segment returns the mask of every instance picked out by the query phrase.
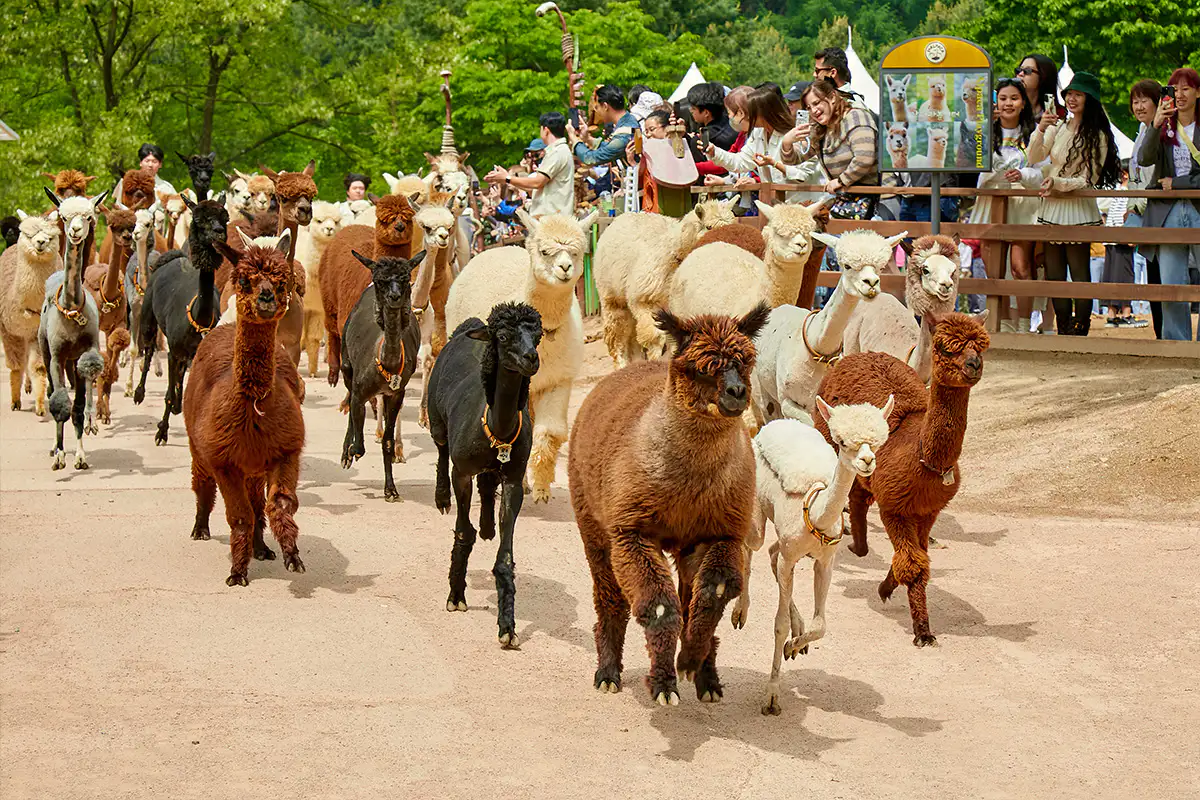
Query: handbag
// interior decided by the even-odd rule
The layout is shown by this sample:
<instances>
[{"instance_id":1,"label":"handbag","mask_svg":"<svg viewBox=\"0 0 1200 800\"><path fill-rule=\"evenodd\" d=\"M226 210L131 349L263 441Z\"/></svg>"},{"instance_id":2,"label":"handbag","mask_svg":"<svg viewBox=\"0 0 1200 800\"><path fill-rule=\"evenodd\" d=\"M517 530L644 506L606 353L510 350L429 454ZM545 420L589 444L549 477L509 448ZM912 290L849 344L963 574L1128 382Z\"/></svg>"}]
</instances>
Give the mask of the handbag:
<instances>
[{"instance_id":1,"label":"handbag","mask_svg":"<svg viewBox=\"0 0 1200 800\"><path fill-rule=\"evenodd\" d=\"M829 208L830 218L861 221L871 219L874 215L878 197L874 195L850 195L842 193L838 195Z\"/></svg>"}]
</instances>

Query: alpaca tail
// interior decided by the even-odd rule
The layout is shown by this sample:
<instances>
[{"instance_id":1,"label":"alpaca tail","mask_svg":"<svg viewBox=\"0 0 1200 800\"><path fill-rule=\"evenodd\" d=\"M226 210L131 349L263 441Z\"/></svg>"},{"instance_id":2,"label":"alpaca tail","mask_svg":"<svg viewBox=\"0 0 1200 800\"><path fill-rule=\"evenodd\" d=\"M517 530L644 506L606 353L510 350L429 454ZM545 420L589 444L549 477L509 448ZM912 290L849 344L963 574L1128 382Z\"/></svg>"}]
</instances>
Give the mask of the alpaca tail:
<instances>
[{"instance_id":1,"label":"alpaca tail","mask_svg":"<svg viewBox=\"0 0 1200 800\"><path fill-rule=\"evenodd\" d=\"M128 347L131 343L131 336L128 330L123 327L112 332L107 338L106 343L106 347L111 350L122 350Z\"/></svg>"},{"instance_id":2,"label":"alpaca tail","mask_svg":"<svg viewBox=\"0 0 1200 800\"><path fill-rule=\"evenodd\" d=\"M116 382L119 378L117 358L116 354L125 350L131 343L131 337L128 329L120 328L108 335L106 345L108 356L105 360L104 372L101 376L101 382L108 385Z\"/></svg>"},{"instance_id":3,"label":"alpaca tail","mask_svg":"<svg viewBox=\"0 0 1200 800\"><path fill-rule=\"evenodd\" d=\"M52 393L49 402L49 410L52 417L57 423L64 423L71 419L72 405L72 401L67 387L60 387Z\"/></svg>"},{"instance_id":4,"label":"alpaca tail","mask_svg":"<svg viewBox=\"0 0 1200 800\"><path fill-rule=\"evenodd\" d=\"M104 366L104 361L98 350L93 348L82 355L77 363L77 372L86 381L94 381L99 377L103 370Z\"/></svg>"}]
</instances>

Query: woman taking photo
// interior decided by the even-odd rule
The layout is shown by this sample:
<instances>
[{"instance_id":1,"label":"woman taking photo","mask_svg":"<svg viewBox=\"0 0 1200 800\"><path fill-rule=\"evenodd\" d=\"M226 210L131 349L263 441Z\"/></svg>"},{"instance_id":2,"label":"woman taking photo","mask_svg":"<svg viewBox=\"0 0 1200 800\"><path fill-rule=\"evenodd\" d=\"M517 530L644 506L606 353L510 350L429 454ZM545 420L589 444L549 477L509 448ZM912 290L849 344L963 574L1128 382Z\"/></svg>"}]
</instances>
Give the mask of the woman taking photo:
<instances>
[{"instance_id":1,"label":"woman taking photo","mask_svg":"<svg viewBox=\"0 0 1200 800\"><path fill-rule=\"evenodd\" d=\"M1052 97L1055 104L1059 105L1058 92L1058 68L1053 60L1043 54L1030 54L1023 58L1014 74L1023 84L1034 122L1039 123L1045 111L1045 101L1047 96Z\"/></svg>"},{"instance_id":2,"label":"woman taking photo","mask_svg":"<svg viewBox=\"0 0 1200 800\"><path fill-rule=\"evenodd\" d=\"M1154 168L1152 188L1171 190L1200 189L1200 127L1196 126L1197 97L1200 86L1200 74L1192 68L1180 68L1171 75L1166 92L1159 103L1152 121L1153 127L1142 140L1138 161ZM1200 229L1200 201L1187 199L1171 200L1150 199L1142 225L1148 227ZM1200 246L1162 244L1156 248L1162 284L1189 285L1188 265L1190 251L1200 258ZM1162 339L1192 341L1189 302L1163 302Z\"/></svg>"},{"instance_id":3,"label":"woman taking photo","mask_svg":"<svg viewBox=\"0 0 1200 800\"><path fill-rule=\"evenodd\" d=\"M780 156L785 136L792 128L794 121L781 94L772 87L751 89L745 96L744 105L737 109L730 108L730 122L735 130L748 130L748 135L739 152L734 153L720 148L710 143L706 151L711 161L732 173L743 173L757 171L765 183L805 182L816 173L816 165L790 166ZM790 200L803 199L789 196Z\"/></svg>"},{"instance_id":4,"label":"woman taking photo","mask_svg":"<svg viewBox=\"0 0 1200 800\"><path fill-rule=\"evenodd\" d=\"M996 115L993 121L993 171L979 175L978 189L1038 189L1043 181L1042 166L1028 163L1028 146L1035 127L1031 106L1022 81L1016 78L1004 78L996 86ZM1013 242L1006 245L1008 261L1014 280L1030 280L1033 275L1033 242ZM1012 197L1007 200L1006 223L1011 224L1035 224L1040 200L1032 197ZM992 221L993 197L981 196L977 200L968 220L968 224L986 224ZM1033 298L1020 296L1017 300L1017 332L1029 333Z\"/></svg>"},{"instance_id":5,"label":"woman taking photo","mask_svg":"<svg viewBox=\"0 0 1200 800\"><path fill-rule=\"evenodd\" d=\"M1065 106L1072 115L1067 123L1048 113L1044 115L1030 141L1027 160L1035 164L1048 157L1050 161L1041 188L1037 223L1047 225L1101 225L1101 217L1096 199L1074 195L1080 189L1113 187L1120 181L1120 168L1110 123L1101 103L1099 80L1088 72L1078 72L1065 91ZM1069 270L1072 282L1090 282L1090 249L1088 244L1056 241L1053 233L1047 233L1046 276L1048 280L1065 281ZM1054 298L1058 334L1086 336L1090 329L1091 299Z\"/></svg>"}]
</instances>

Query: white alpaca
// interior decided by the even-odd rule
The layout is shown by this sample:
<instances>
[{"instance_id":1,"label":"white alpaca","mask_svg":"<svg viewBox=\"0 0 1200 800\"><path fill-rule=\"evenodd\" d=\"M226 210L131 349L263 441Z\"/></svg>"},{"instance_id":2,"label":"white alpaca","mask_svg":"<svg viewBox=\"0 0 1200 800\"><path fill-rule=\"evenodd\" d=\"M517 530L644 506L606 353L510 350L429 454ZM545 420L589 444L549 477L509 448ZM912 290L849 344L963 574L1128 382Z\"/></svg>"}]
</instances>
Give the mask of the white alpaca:
<instances>
[{"instance_id":1,"label":"white alpaca","mask_svg":"<svg viewBox=\"0 0 1200 800\"><path fill-rule=\"evenodd\" d=\"M374 227L376 220L374 202L368 198L344 202L339 206L342 213L342 227L347 227L351 225L364 225L370 227ZM413 249L412 252L419 252L419 249Z\"/></svg>"},{"instance_id":2,"label":"white alpaca","mask_svg":"<svg viewBox=\"0 0 1200 800\"><path fill-rule=\"evenodd\" d=\"M34 411L39 416L45 416L46 370L37 342L37 337L45 291L46 280L63 266L59 251L59 229L56 221L40 216L29 216L19 210L19 237L17 243L0 254L0 339L4 345L6 364L10 371L11 409L21 409L21 389L30 374L37 378L34 390Z\"/></svg>"},{"instance_id":3,"label":"white alpaca","mask_svg":"<svg viewBox=\"0 0 1200 800\"><path fill-rule=\"evenodd\" d=\"M789 304L773 309L766 326L756 339L757 359L752 375L752 408L759 428L767 421L783 417L797 419L811 424L815 391L829 366L839 358L846 325L860 299L873 300L879 293L880 274L891 260L894 246L908 235L906 231L887 239L871 231L857 230L838 236L816 232L812 238L833 248L842 272L838 285L824 308L817 313Z\"/></svg>"},{"instance_id":4,"label":"white alpaca","mask_svg":"<svg viewBox=\"0 0 1200 800\"><path fill-rule=\"evenodd\" d=\"M892 167L898 169L907 169L909 165L909 140L906 122L889 124L886 135L886 148L891 158Z\"/></svg>"},{"instance_id":5,"label":"white alpaca","mask_svg":"<svg viewBox=\"0 0 1200 800\"><path fill-rule=\"evenodd\" d=\"M538 349L540 368L531 382L529 403L534 423L532 451L529 460L529 477L535 502L548 502L559 450L568 435L568 409L572 386L582 366L584 340L581 309L573 291L582 273L588 231L599 213L593 212L580 222L563 215L550 215L535 221L521 209L517 213L529 233L524 248L509 246L486 250L472 260L451 286L447 308L447 325L451 331L471 316L486 319L493 305L507 300L530 303L542 316L543 337Z\"/></svg>"},{"instance_id":6,"label":"white alpaca","mask_svg":"<svg viewBox=\"0 0 1200 800\"><path fill-rule=\"evenodd\" d=\"M429 380L436 357L434 348L439 352L445 344L447 329L445 319L447 298L455 276L452 263L456 254L454 237L457 218L447 205L452 199L447 196L421 206L419 199L412 202L417 209L414 219L414 242L419 232L423 249L426 253L423 264L428 266L429 286L420 291L413 287L413 309L420 319L421 343L418 360L422 365L422 398L418 422L423 428L428 425L426 398Z\"/></svg>"},{"instance_id":7,"label":"white alpaca","mask_svg":"<svg viewBox=\"0 0 1200 800\"><path fill-rule=\"evenodd\" d=\"M812 249L811 237L817 227L810 208L799 204L772 206L755 201L767 223L763 230L766 257L761 260L741 247L725 242L714 242L698 247L687 256L675 272L670 297L669 309L678 316L686 317L706 313L743 316L764 300L773 308L796 302L806 264Z\"/></svg>"},{"instance_id":8,"label":"white alpaca","mask_svg":"<svg viewBox=\"0 0 1200 800\"><path fill-rule=\"evenodd\" d=\"M157 201L148 209L140 209L135 212L132 252L126 266L124 289L130 317L131 345L121 356L129 355L128 365L129 373L124 392L125 397L132 397L134 393L134 374L141 361L139 338L136 333L140 328L140 318L145 290L149 282L150 271L157 257L156 244L161 238L157 233L165 219L165 213ZM156 377L162 377L162 355L166 344L160 341L160 346L155 348L153 362Z\"/></svg>"},{"instance_id":9,"label":"white alpaca","mask_svg":"<svg viewBox=\"0 0 1200 800\"><path fill-rule=\"evenodd\" d=\"M837 549L847 526L842 515L857 477L871 475L875 468L875 453L887 440L894 397L889 398L882 409L866 404L831 407L818 397L817 408L828 424L832 439L839 444L836 452L818 431L796 420L775 420L763 428L753 440L758 504L754 529L746 542L746 572L742 592L731 615L734 628L744 626L748 613L751 554L763 545L767 519L773 523L779 541L770 546L771 565L779 590L774 626L774 648L772 668L761 713L780 715L780 672L782 659L808 653L808 644L823 638L827 630L825 610ZM807 630L793 599L794 566L806 556L814 559L814 609L811 628Z\"/></svg>"},{"instance_id":10,"label":"white alpaca","mask_svg":"<svg viewBox=\"0 0 1200 800\"><path fill-rule=\"evenodd\" d=\"M901 80L894 79L892 75L885 76L887 90L890 104L892 108L893 122L908 122L907 89L913 75L907 74Z\"/></svg>"},{"instance_id":11,"label":"white alpaca","mask_svg":"<svg viewBox=\"0 0 1200 800\"><path fill-rule=\"evenodd\" d=\"M223 173L228 185L225 195L225 205L229 218L229 225L233 224L244 219L243 212L249 210L251 195L248 184L247 179L236 174Z\"/></svg>"},{"instance_id":12,"label":"white alpaca","mask_svg":"<svg viewBox=\"0 0 1200 800\"><path fill-rule=\"evenodd\" d=\"M317 375L318 354L324 331L324 313L318 276L318 270L322 254L342 226L342 212L334 203L317 200L312 203L312 219L308 225L299 228L295 256L303 265L306 273L306 291L303 299L304 311L304 323L301 346L308 354L309 377Z\"/></svg>"},{"instance_id":13,"label":"white alpaca","mask_svg":"<svg viewBox=\"0 0 1200 800\"><path fill-rule=\"evenodd\" d=\"M928 79L929 99L922 104L916 122L946 122L950 119L948 110L946 106L947 84L945 75L934 75Z\"/></svg>"},{"instance_id":14,"label":"white alpaca","mask_svg":"<svg viewBox=\"0 0 1200 800\"><path fill-rule=\"evenodd\" d=\"M652 213L635 213L619 215L599 239L593 261L593 271L600 300L605 342L618 369L644 357L659 358L666 352L667 338L654 323L653 312L668 305L674 272L704 232L734 222L731 202L710 201L700 202L692 211L679 220Z\"/></svg>"},{"instance_id":15,"label":"white alpaca","mask_svg":"<svg viewBox=\"0 0 1200 800\"><path fill-rule=\"evenodd\" d=\"M957 299L959 274L957 239L939 235L922 237L905 249L909 254L906 275L906 304L886 293L870 304L857 306L846 328L843 341L843 354L863 352L885 352L906 363L926 382L930 379L932 360L932 329L918 324L914 317L924 318L953 311Z\"/></svg>"}]
</instances>

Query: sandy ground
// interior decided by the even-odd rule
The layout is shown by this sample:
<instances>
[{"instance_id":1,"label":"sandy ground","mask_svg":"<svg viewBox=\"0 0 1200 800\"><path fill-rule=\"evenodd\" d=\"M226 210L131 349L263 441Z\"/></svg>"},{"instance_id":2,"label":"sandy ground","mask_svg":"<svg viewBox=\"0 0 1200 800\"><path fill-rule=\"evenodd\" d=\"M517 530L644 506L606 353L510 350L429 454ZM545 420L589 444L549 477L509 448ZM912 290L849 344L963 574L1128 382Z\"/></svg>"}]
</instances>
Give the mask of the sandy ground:
<instances>
[{"instance_id":1,"label":"sandy ground","mask_svg":"<svg viewBox=\"0 0 1200 800\"><path fill-rule=\"evenodd\" d=\"M940 648L914 649L903 593L885 607L875 596L891 550L873 516L872 554L861 560L843 551L829 602L830 634L784 672L784 715L764 718L758 711L771 655L774 588L764 552L755 561L750 624L742 631L720 626L724 703L702 706L686 683L679 708L652 706L642 683L648 664L639 627L630 626L623 693L595 693L590 580L565 490L565 458L552 503L522 513L516 543L520 652L497 647L491 567L495 541L477 544L469 577L468 614L444 611L452 524L432 508L433 449L410 404L402 414L408 463L397 468L403 504L384 504L379 449L345 472L337 465L346 419L335 410L342 391L310 379L299 520L306 575L289 575L280 562L252 562L249 588L227 588L228 534L218 505L212 542L189 540L193 506L182 420L174 418L169 446L152 445L164 381L152 378L146 407L114 397L114 423L89 440L92 470L51 472L48 455L54 429L28 411L0 413L0 797L67 798L684 797L1195 798L1200 792L1200 637L1197 633L1200 514L1200 362L992 354L973 397L962 491L937 524L929 609ZM607 366L600 343L593 343L574 406ZM801 565L797 601L807 617L811 607L810 568Z\"/></svg>"}]
</instances>

